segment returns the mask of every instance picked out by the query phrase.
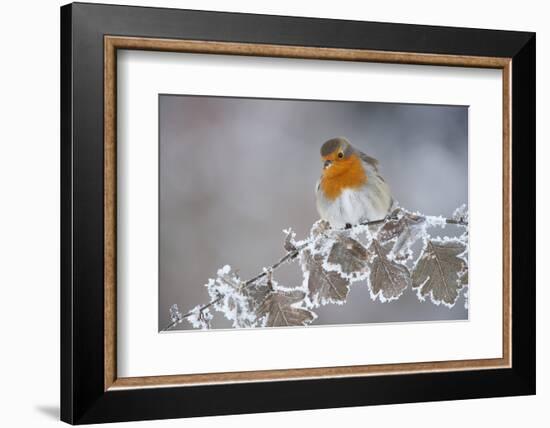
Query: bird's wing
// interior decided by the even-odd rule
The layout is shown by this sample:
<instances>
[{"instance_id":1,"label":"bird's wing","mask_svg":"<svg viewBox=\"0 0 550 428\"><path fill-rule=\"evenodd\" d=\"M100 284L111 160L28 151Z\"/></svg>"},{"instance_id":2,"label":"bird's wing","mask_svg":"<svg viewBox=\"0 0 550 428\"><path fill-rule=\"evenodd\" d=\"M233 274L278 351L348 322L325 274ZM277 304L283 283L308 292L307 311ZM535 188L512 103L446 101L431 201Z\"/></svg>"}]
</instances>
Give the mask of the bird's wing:
<instances>
[{"instance_id":1,"label":"bird's wing","mask_svg":"<svg viewBox=\"0 0 550 428\"><path fill-rule=\"evenodd\" d=\"M379 203L379 209L388 214L391 210L394 204L394 200L391 193L391 189L384 179L380 174L378 170L378 160L360 152L360 158L364 164L368 179L366 185L369 189L369 192L377 196Z\"/></svg>"},{"instance_id":2,"label":"bird's wing","mask_svg":"<svg viewBox=\"0 0 550 428\"><path fill-rule=\"evenodd\" d=\"M364 153L360 151L357 151L361 160L368 164L372 166L375 171L378 172L378 167L379 161L376 159L367 155Z\"/></svg>"}]
</instances>

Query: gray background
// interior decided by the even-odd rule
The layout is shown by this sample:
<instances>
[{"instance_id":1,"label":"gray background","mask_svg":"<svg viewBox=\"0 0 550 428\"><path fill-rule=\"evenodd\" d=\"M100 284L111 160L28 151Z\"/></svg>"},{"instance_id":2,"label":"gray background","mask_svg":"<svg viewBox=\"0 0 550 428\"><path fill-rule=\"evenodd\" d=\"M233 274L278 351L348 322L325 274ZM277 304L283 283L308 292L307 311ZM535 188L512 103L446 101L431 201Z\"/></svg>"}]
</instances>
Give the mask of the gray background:
<instances>
[{"instance_id":1,"label":"gray background","mask_svg":"<svg viewBox=\"0 0 550 428\"><path fill-rule=\"evenodd\" d=\"M183 312L209 300L205 284L221 266L228 264L239 271L241 278L250 278L284 255L282 229L291 226L301 239L307 235L311 224L319 218L315 207L314 186L321 170L319 150L324 141L335 136L345 136L357 147L380 161L382 174L391 186L394 197L406 208L428 214L450 216L456 207L468 201L468 109L463 106L436 106L399 104L255 99L169 95L159 95L160 160L160 191L159 330L169 323L169 306L176 302ZM365 283L354 283L345 306L328 305L316 310L319 317L313 324L329 324L468 319L462 296L452 309L419 301L410 288L399 300L388 303L372 302ZM276 271L275 278L286 287L301 285L301 269L294 263ZM231 327L221 314L216 315L212 325L215 329ZM177 328L190 329L190 324L184 321Z\"/></svg>"}]
</instances>

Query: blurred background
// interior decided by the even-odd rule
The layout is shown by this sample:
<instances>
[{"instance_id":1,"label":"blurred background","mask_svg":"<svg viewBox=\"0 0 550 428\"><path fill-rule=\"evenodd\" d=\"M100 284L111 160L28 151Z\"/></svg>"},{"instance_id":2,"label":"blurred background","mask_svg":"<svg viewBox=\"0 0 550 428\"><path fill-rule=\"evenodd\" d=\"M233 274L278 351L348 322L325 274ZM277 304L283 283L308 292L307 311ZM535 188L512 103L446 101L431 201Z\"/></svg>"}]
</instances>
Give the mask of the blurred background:
<instances>
[{"instance_id":1,"label":"blurred background","mask_svg":"<svg viewBox=\"0 0 550 428\"><path fill-rule=\"evenodd\" d=\"M468 201L468 107L355 102L283 100L173 95L159 95L160 158L159 297L159 330L170 324L169 309L175 302L183 312L210 300L204 283L227 263L245 279L253 276L284 255L282 229L292 227L299 239L304 238L318 217L315 206L314 186L321 172L320 149L323 142L335 136L345 136L356 147L379 160L381 172L402 207L425 214L450 216L455 208ZM387 303L373 302L365 283L352 284L346 305L328 305L314 310L319 315L312 325L354 323L460 320L469 318L462 295L453 309L419 301L410 288L398 300ZM276 270L275 279L286 287L300 286L302 279L300 266L295 262ZM230 324L222 315L215 313L212 328L229 328ZM185 320L176 329L193 329ZM448 226L442 234L453 235L453 226Z\"/></svg>"}]
</instances>

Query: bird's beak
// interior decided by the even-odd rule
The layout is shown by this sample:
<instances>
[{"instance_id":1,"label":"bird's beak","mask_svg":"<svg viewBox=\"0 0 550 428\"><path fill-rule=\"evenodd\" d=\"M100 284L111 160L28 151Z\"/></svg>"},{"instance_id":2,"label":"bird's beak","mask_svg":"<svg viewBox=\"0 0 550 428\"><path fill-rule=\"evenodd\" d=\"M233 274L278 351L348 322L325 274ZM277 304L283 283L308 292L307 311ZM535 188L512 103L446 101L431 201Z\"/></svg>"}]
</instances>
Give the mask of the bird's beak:
<instances>
[{"instance_id":1,"label":"bird's beak","mask_svg":"<svg viewBox=\"0 0 550 428\"><path fill-rule=\"evenodd\" d=\"M325 160L323 165L323 169L325 169L329 167L330 165L331 167L332 161L330 160Z\"/></svg>"}]
</instances>

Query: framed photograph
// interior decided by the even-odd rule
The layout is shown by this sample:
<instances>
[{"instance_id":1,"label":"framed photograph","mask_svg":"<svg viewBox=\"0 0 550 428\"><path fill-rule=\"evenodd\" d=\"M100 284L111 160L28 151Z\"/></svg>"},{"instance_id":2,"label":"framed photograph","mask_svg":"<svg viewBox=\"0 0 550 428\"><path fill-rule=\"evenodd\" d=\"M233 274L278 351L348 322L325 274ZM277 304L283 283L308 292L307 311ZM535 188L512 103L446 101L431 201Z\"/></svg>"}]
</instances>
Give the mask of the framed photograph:
<instances>
[{"instance_id":1,"label":"framed photograph","mask_svg":"<svg viewBox=\"0 0 550 428\"><path fill-rule=\"evenodd\" d=\"M61 366L61 418L75 424L535 394L535 37L533 33L75 3L61 7L61 193L62 197Z\"/></svg>"}]
</instances>

